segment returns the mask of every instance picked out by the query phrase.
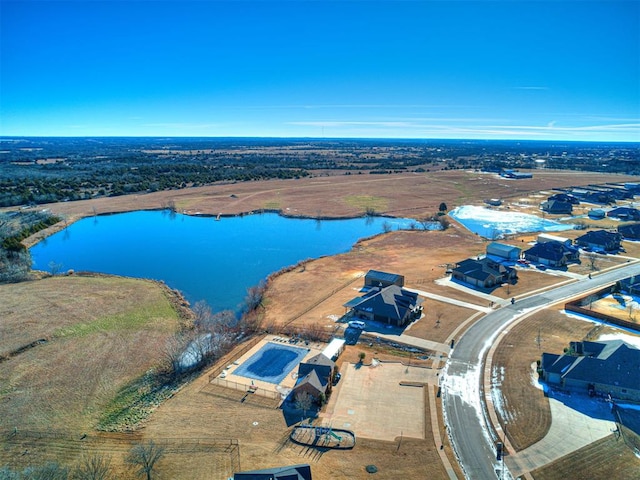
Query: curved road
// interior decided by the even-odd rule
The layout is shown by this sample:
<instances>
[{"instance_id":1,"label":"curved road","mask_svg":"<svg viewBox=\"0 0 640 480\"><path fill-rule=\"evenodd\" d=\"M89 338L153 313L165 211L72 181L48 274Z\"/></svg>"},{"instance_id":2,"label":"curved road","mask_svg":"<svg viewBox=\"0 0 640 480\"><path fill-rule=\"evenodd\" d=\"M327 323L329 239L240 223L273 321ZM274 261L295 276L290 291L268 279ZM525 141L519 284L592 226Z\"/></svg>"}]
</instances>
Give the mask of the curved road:
<instances>
[{"instance_id":1,"label":"curved road","mask_svg":"<svg viewBox=\"0 0 640 480\"><path fill-rule=\"evenodd\" d=\"M582 294L586 291L606 286L624 278L640 274L640 264L634 263L595 276L591 279L585 279L516 301L514 305L507 306L488 314L478 321L464 333L457 343L448 360L444 374L443 385L443 406L445 419L454 448L467 479L486 479L499 478L501 465L496 460L493 440L489 436L490 429L485 418L484 397L481 386L485 355L498 333L514 320L525 314Z\"/></svg>"}]
</instances>

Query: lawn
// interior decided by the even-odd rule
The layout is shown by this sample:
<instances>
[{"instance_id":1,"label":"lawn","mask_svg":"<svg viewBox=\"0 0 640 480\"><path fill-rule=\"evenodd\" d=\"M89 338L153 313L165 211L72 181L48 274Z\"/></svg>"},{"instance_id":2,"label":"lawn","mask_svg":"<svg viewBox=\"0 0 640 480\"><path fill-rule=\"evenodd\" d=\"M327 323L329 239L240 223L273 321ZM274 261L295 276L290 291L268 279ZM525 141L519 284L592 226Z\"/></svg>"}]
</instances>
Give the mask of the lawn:
<instances>
[{"instance_id":1,"label":"lawn","mask_svg":"<svg viewBox=\"0 0 640 480\"><path fill-rule=\"evenodd\" d=\"M508 419L508 433L510 441L516 450L521 450L535 443L544 437L551 424L551 414L548 401L541 390L533 385L532 374L532 364L538 360L543 352L562 352L570 341L583 339L594 327L593 323L574 319L563 314L555 307L538 312L510 329L502 339L493 357L492 371L500 372L501 390L503 399L502 403L501 422Z\"/></svg>"},{"instance_id":2,"label":"lawn","mask_svg":"<svg viewBox=\"0 0 640 480\"><path fill-rule=\"evenodd\" d=\"M535 480L564 480L568 478L596 480L606 480L610 479L621 480L634 480L638 479L639 460L629 448L625 445L624 441L615 435L611 435L571 454L542 468L531 472Z\"/></svg>"}]
</instances>

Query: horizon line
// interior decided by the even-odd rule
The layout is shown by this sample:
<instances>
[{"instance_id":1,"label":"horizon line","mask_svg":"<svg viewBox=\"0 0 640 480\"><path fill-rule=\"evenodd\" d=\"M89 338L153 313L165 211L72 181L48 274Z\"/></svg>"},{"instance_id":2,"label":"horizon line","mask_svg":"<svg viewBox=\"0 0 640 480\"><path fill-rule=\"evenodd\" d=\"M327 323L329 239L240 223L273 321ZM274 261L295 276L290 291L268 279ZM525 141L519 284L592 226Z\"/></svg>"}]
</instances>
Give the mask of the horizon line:
<instances>
[{"instance_id":1,"label":"horizon line","mask_svg":"<svg viewBox=\"0 0 640 480\"><path fill-rule=\"evenodd\" d=\"M54 138L60 139L69 138L122 138L139 139L148 138L152 139L171 138L194 139L254 139L301 140L323 141L332 140L369 140L392 141L462 141L489 142L493 141L506 142L535 142L539 143L550 142L591 143L616 144L622 143L627 144L640 144L640 140L596 140L574 139L506 138L454 138L432 137L418 138L420 137L338 137L302 136L255 136L233 135L222 136L200 135L0 135L0 142L9 139L21 139Z\"/></svg>"}]
</instances>

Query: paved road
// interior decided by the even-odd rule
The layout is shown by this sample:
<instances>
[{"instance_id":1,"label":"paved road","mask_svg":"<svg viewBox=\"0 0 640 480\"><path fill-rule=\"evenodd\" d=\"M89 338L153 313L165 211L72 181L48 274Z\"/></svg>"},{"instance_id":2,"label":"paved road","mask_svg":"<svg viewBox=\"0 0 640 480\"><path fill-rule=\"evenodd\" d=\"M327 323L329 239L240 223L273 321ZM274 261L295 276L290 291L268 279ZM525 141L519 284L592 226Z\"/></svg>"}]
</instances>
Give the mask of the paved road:
<instances>
[{"instance_id":1,"label":"paved road","mask_svg":"<svg viewBox=\"0 0 640 480\"><path fill-rule=\"evenodd\" d=\"M499 478L500 467L495 459L493 444L494 439L488 438L484 408L478 408L484 404L481 382L481 374L484 368L484 356L497 334L512 321L522 315L594 289L633 275L640 275L640 264L634 263L596 276L550 290L518 301L514 304L489 313L467 330L459 340L451 354L444 373L443 392L444 413L454 448L468 479L484 479Z\"/></svg>"}]
</instances>

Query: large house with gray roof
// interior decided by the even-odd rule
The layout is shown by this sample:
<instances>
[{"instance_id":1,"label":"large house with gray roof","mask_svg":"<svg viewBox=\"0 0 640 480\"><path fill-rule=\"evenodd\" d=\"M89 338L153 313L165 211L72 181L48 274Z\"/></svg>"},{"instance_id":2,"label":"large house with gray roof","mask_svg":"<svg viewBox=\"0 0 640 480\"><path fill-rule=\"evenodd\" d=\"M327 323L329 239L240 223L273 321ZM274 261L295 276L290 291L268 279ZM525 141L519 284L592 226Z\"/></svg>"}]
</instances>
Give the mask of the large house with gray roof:
<instances>
[{"instance_id":1,"label":"large house with gray roof","mask_svg":"<svg viewBox=\"0 0 640 480\"><path fill-rule=\"evenodd\" d=\"M612 340L596 342L587 341L571 342L568 351L561 355L543 352L540 367L541 377L550 385L569 390L582 391L591 395L611 395L614 399L640 401L640 349L628 344L621 340Z\"/></svg>"},{"instance_id":2,"label":"large house with gray roof","mask_svg":"<svg viewBox=\"0 0 640 480\"><path fill-rule=\"evenodd\" d=\"M559 268L565 267L569 263L579 262L579 249L557 241L548 241L543 243L537 243L524 252L523 256L527 261L538 263L552 267Z\"/></svg>"},{"instance_id":3,"label":"large house with gray roof","mask_svg":"<svg viewBox=\"0 0 640 480\"><path fill-rule=\"evenodd\" d=\"M575 239L575 244L582 248L587 248L598 249L610 252L617 251L621 247L622 235L617 232L612 232L605 230L598 230L596 231L590 231L583 235Z\"/></svg>"},{"instance_id":4,"label":"large house with gray roof","mask_svg":"<svg viewBox=\"0 0 640 480\"><path fill-rule=\"evenodd\" d=\"M452 278L477 287L484 288L490 288L501 285L504 283L514 283L517 279L517 273L515 269L486 257L479 259L467 259L460 262L457 265L452 271Z\"/></svg>"},{"instance_id":5,"label":"large house with gray roof","mask_svg":"<svg viewBox=\"0 0 640 480\"><path fill-rule=\"evenodd\" d=\"M355 298L344 304L345 308L350 309L353 315L358 319L376 321L395 326L403 326L415 319L421 318L422 310L422 299L419 298L418 294L393 284L382 288L378 287L370 289L365 295Z\"/></svg>"}]
</instances>

